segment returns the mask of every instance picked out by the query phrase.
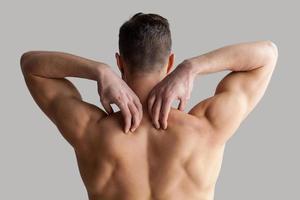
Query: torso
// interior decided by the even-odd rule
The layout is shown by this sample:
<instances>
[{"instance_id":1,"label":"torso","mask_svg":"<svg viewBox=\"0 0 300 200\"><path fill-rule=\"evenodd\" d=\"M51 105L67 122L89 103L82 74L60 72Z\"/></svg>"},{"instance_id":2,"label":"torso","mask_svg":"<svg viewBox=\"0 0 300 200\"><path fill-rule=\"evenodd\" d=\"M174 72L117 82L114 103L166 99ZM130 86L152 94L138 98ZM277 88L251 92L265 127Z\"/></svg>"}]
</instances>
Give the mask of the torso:
<instances>
[{"instance_id":1,"label":"torso","mask_svg":"<svg viewBox=\"0 0 300 200\"><path fill-rule=\"evenodd\" d=\"M87 190L90 200L180 200L185 199L194 200L212 200L214 195L214 190L215 186L222 162L224 147L223 145L214 145L211 139L211 131L206 120L174 109L169 114L167 130L156 130L147 116L144 117L140 125L136 131L127 135L122 132L122 117L120 112L116 113L89 127L86 134L86 137L81 148L76 150L76 154L79 167L82 178Z\"/></svg>"}]
</instances>

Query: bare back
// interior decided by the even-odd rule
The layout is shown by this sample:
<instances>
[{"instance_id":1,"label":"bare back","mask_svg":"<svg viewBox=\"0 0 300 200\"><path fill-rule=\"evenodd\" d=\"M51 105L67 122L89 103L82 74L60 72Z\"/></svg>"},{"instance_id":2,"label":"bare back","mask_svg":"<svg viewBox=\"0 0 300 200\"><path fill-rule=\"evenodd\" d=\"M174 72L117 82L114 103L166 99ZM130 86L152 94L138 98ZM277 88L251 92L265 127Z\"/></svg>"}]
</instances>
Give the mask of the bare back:
<instances>
[{"instance_id":1,"label":"bare back","mask_svg":"<svg viewBox=\"0 0 300 200\"><path fill-rule=\"evenodd\" d=\"M223 154L224 146L215 146L211 144L210 137L211 132L205 118L202 119L178 110L172 109L168 120L169 126L167 130L158 130L154 128L148 116L144 116L140 126L133 134L125 135L122 131L122 117L120 112L114 114L89 128L83 146L76 152L79 168L84 182L91 200L102 199L117 199L140 200L159 199L163 200L190 199L213 199L214 190L215 184L220 170Z\"/></svg>"},{"instance_id":2,"label":"bare back","mask_svg":"<svg viewBox=\"0 0 300 200\"><path fill-rule=\"evenodd\" d=\"M78 77L89 77L97 80L98 63L67 54L43 52L30 52L23 55L21 59L22 70L27 85L34 99L45 114L52 120L69 143L74 147L81 175L87 189L90 200L170 200L192 199L203 200L213 200L214 190L218 175L220 171L225 144L236 131L241 123L254 108L260 100L265 92L270 80L276 64L278 53L276 45L268 40L260 42L244 43L224 47L185 62L159 83L150 94L148 105L154 103L151 116L155 124L159 118L157 113L162 113L165 122L167 109L160 109L159 105L167 105L171 103L170 96L176 97L184 90L185 97L181 97L180 108L184 104L182 99L188 99L187 91L191 90L192 74L205 74L230 69L230 73L224 77L217 87L214 96L204 100L193 107L188 114L175 109L171 110L168 117L168 128L164 130L155 129L149 117L148 112L143 111L143 119L133 134L125 135L123 131L124 120L120 112L109 115L96 106L83 101L80 94L71 82L63 77L69 74ZM133 125L142 117L137 110L142 108L135 108L137 98L117 76L109 72L102 66L102 70L106 78L110 91L106 95L115 92L112 99L117 99L120 104L122 114L133 112ZM143 76L142 78L133 80L136 93L143 92L146 97L150 91L145 91L145 85L153 84L153 79L148 77L148 84ZM125 125L130 125L131 119L125 116ZM87 69L87 73L80 73ZM63 71L59 66L63 66Z\"/></svg>"}]
</instances>

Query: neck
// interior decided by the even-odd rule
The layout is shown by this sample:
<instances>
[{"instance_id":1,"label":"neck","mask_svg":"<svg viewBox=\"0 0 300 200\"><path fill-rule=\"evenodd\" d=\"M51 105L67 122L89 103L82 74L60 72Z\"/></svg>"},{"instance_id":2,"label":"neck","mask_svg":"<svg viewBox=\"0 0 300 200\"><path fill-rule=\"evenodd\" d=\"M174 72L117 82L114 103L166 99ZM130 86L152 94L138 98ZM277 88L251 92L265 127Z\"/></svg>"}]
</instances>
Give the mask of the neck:
<instances>
[{"instance_id":1,"label":"neck","mask_svg":"<svg viewBox=\"0 0 300 200\"><path fill-rule=\"evenodd\" d=\"M147 98L150 92L154 86L164 78L164 76L160 74L155 74L157 73L153 74L140 74L129 77L126 78L125 81L128 85L135 93L139 98L144 108L147 108Z\"/></svg>"}]
</instances>

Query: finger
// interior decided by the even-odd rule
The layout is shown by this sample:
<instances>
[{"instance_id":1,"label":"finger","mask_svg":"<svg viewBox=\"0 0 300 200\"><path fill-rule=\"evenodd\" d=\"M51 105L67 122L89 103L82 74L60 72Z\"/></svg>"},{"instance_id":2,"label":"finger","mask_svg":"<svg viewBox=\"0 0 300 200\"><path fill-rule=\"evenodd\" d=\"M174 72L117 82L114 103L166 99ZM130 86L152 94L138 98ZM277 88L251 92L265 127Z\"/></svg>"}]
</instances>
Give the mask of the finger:
<instances>
[{"instance_id":1,"label":"finger","mask_svg":"<svg viewBox=\"0 0 300 200\"><path fill-rule=\"evenodd\" d=\"M139 125L143 117L143 108L141 103L139 99L137 98L138 99L134 101L134 103L137 108L139 114L139 118L138 125Z\"/></svg>"},{"instance_id":2,"label":"finger","mask_svg":"<svg viewBox=\"0 0 300 200\"><path fill-rule=\"evenodd\" d=\"M161 125L163 129L166 129L167 127L167 120L169 115L170 109L171 111L171 107L172 99L170 98L168 98L164 100L161 107L160 120Z\"/></svg>"},{"instance_id":3,"label":"finger","mask_svg":"<svg viewBox=\"0 0 300 200\"><path fill-rule=\"evenodd\" d=\"M128 104L126 104L122 102L116 105L120 108L120 110L124 119L124 132L127 133L128 133L129 130L131 125L131 119L132 117L129 109L127 105Z\"/></svg>"},{"instance_id":4,"label":"finger","mask_svg":"<svg viewBox=\"0 0 300 200\"><path fill-rule=\"evenodd\" d=\"M159 120L159 116L161 108L161 99L159 98L158 97L155 101L154 106L153 104L152 112L153 120L152 120L156 128L159 129L160 127Z\"/></svg>"},{"instance_id":5,"label":"finger","mask_svg":"<svg viewBox=\"0 0 300 200\"><path fill-rule=\"evenodd\" d=\"M133 99L132 102L135 107L136 107L138 114L138 124L139 124L142 118L143 114L143 108L139 98L133 93L132 96L128 95L129 97L129 99Z\"/></svg>"},{"instance_id":6,"label":"finger","mask_svg":"<svg viewBox=\"0 0 300 200\"><path fill-rule=\"evenodd\" d=\"M103 101L101 101L102 104L106 112L109 114L113 113L113 110L109 102Z\"/></svg>"},{"instance_id":7,"label":"finger","mask_svg":"<svg viewBox=\"0 0 300 200\"><path fill-rule=\"evenodd\" d=\"M148 113L151 119L152 117L153 119L152 115L152 111L153 105L155 101L156 97L155 95L150 95L149 99L148 100Z\"/></svg>"},{"instance_id":8,"label":"finger","mask_svg":"<svg viewBox=\"0 0 300 200\"><path fill-rule=\"evenodd\" d=\"M137 109L135 105L131 103L130 104L129 102L128 107L131 113L132 117L132 122L130 130L131 132L136 131L134 130L138 127L139 121L139 114Z\"/></svg>"},{"instance_id":9,"label":"finger","mask_svg":"<svg viewBox=\"0 0 300 200\"><path fill-rule=\"evenodd\" d=\"M179 110L184 111L187 101L185 98L180 98L180 102L178 108Z\"/></svg>"}]
</instances>

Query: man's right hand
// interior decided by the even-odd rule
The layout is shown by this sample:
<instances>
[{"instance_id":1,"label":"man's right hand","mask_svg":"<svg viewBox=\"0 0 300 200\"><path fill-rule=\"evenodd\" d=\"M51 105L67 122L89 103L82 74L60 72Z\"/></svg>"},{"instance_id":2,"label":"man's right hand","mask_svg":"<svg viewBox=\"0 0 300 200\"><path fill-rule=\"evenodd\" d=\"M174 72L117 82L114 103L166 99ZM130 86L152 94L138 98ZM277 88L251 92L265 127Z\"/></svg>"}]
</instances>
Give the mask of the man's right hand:
<instances>
[{"instance_id":1,"label":"man's right hand","mask_svg":"<svg viewBox=\"0 0 300 200\"><path fill-rule=\"evenodd\" d=\"M129 130L129 129L133 132L139 125L142 119L143 113L142 109L142 105L139 99L135 93L131 89L118 75L111 70L109 66L103 66L101 71L100 76L98 82L98 91L100 98L101 103L108 114L114 113L110 104L116 104L119 108L123 116L124 120L124 126L125 124L124 130L126 134Z\"/></svg>"},{"instance_id":2,"label":"man's right hand","mask_svg":"<svg viewBox=\"0 0 300 200\"><path fill-rule=\"evenodd\" d=\"M166 130L167 126L167 121L169 113L171 109L172 102L176 99L180 101L178 109L182 111L184 110L188 100L190 99L190 95L193 87L193 83L195 76L192 72L192 65L187 59L180 64L175 69L153 88L148 97L148 111L153 123L158 130L161 127Z\"/></svg>"}]
</instances>

